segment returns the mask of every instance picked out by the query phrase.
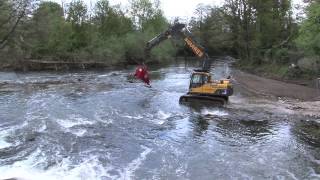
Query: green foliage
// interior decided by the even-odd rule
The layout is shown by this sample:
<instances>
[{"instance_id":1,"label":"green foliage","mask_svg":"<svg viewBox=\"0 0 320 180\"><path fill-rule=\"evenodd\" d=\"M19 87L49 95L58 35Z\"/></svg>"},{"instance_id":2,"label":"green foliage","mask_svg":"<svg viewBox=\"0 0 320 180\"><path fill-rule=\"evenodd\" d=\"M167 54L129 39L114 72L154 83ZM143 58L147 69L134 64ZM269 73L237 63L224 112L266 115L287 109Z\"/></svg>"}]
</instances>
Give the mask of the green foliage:
<instances>
[{"instance_id":1,"label":"green foliage","mask_svg":"<svg viewBox=\"0 0 320 180\"><path fill-rule=\"evenodd\" d=\"M165 42L155 49L153 51L151 54L157 62L167 61L172 60L175 54L176 50L176 49L172 43L173 42L167 41Z\"/></svg>"},{"instance_id":2,"label":"green foliage","mask_svg":"<svg viewBox=\"0 0 320 180\"><path fill-rule=\"evenodd\" d=\"M22 28L23 30L22 24L25 23L30 16L33 9L33 6L36 5L38 0L1 0L0 5L0 50L7 51L11 51L17 50L17 53L21 51L21 46L22 42L21 37L23 33Z\"/></svg>"},{"instance_id":3,"label":"green foliage","mask_svg":"<svg viewBox=\"0 0 320 180\"><path fill-rule=\"evenodd\" d=\"M192 30L196 37L200 37L200 42L207 50L211 55L219 55L228 54L232 53L232 34L230 31L230 26L228 22L225 17L225 15L222 8L216 7L211 8L198 6L198 12L200 15L205 13L199 11L206 10L208 15L205 18L201 17L196 17L202 22L198 22L195 17L190 23Z\"/></svg>"},{"instance_id":4,"label":"green foliage","mask_svg":"<svg viewBox=\"0 0 320 180\"><path fill-rule=\"evenodd\" d=\"M69 32L68 31L63 18L63 10L59 4L52 2L42 2L39 6L39 8L34 12L33 17L31 24L32 27L29 36L33 49L32 54L37 57L45 54L50 55L56 54L58 50L62 48L65 39L69 39L64 37L66 33L65 31Z\"/></svg>"},{"instance_id":5,"label":"green foliage","mask_svg":"<svg viewBox=\"0 0 320 180\"><path fill-rule=\"evenodd\" d=\"M152 38L156 35L163 32L168 29L169 25L166 18L163 15L162 11L156 11L156 12L153 16L143 23L142 28L144 36L145 42L149 41ZM173 45L172 42L168 41L161 44L157 47L151 52L151 55L154 60L159 62L167 60L170 60L172 56L173 57L176 50Z\"/></svg>"},{"instance_id":6,"label":"green foliage","mask_svg":"<svg viewBox=\"0 0 320 180\"><path fill-rule=\"evenodd\" d=\"M244 60L255 61L259 62L264 57L264 53L268 52L269 49L288 46L291 36L293 36L292 16L291 7L291 0L277 0L273 1L251 0L226 0L224 7L225 14L232 33L232 39L233 47L239 57Z\"/></svg>"},{"instance_id":7,"label":"green foliage","mask_svg":"<svg viewBox=\"0 0 320 180\"><path fill-rule=\"evenodd\" d=\"M72 51L75 51L85 47L89 44L88 43L90 35L88 34L89 24L87 21L87 16L88 18L87 12L87 8L83 1L81 0L74 0L69 4L68 15L66 20L71 23L72 31L71 35L70 35L72 47Z\"/></svg>"},{"instance_id":8,"label":"green foliage","mask_svg":"<svg viewBox=\"0 0 320 180\"><path fill-rule=\"evenodd\" d=\"M135 24L138 30L139 29L144 29L144 27L145 23L156 16L160 14L162 14L160 7L160 2L159 0L155 0L153 3L151 0L132 0L130 1L131 7L131 11L130 11L132 19L132 20Z\"/></svg>"},{"instance_id":9,"label":"green foliage","mask_svg":"<svg viewBox=\"0 0 320 180\"><path fill-rule=\"evenodd\" d=\"M112 64L125 62L130 63L138 63L145 60L144 49L147 41L168 28L169 24L160 7L160 0L130 0L129 9L125 10L115 6L111 6L108 0L98 0L95 5L93 11L88 12L88 8L84 0L73 0L63 8L58 4L51 1L42 1L38 4L36 9L29 8L29 5L38 0L0 0L0 42L17 21L16 12L25 12L18 9L17 2L27 2L25 14L13 34L6 42L7 52L19 54L27 58L73 61L103 61ZM272 64L279 64L284 67L291 63L296 63L298 59L292 60L295 45L293 41L297 27L292 18L291 0L226 0L223 7L213 7L201 4L196 7L195 17L191 18L189 26L194 35L195 39L199 41L212 56L225 54L238 56L243 62L251 65ZM302 24L299 36L295 43L309 55L320 56L320 25L318 21L320 16L320 6L318 1L312 1L307 10L307 18ZM151 57L146 61L165 61L171 59L177 51L182 52L185 44L180 44L178 49L175 41L167 41L151 51ZM11 15L15 15L11 21Z\"/></svg>"},{"instance_id":10,"label":"green foliage","mask_svg":"<svg viewBox=\"0 0 320 180\"><path fill-rule=\"evenodd\" d=\"M133 24L130 18L126 17L122 11L116 9L109 6L109 2L106 0L101 0L97 2L95 9L95 16L93 20L99 31L100 35L104 38L116 35L116 36L120 36L129 32L133 30Z\"/></svg>"},{"instance_id":11,"label":"green foliage","mask_svg":"<svg viewBox=\"0 0 320 180\"><path fill-rule=\"evenodd\" d=\"M12 12L12 8L13 8L11 3L8 0L4 0L0 2L1 3L0 6L0 40L7 32L7 28L9 27L8 25L11 13Z\"/></svg>"},{"instance_id":12,"label":"green foliage","mask_svg":"<svg viewBox=\"0 0 320 180\"><path fill-rule=\"evenodd\" d=\"M49 1L42 1L37 8L32 14L31 18L27 20L21 29L24 33L24 39L23 49L30 53L30 58L37 59L75 61L102 61L112 64L128 62L131 63L138 63L144 60L144 49L146 42L159 33L168 28L169 24L159 8L149 0L134 1L134 9L135 17L139 18L140 25L137 24L120 9L116 7L110 6L108 0L101 0L96 3L93 13L89 17L86 4L81 0L73 0L69 5L68 3L65 10L57 3ZM152 52L150 61L162 61L172 56L174 49L171 43L164 43ZM8 18L5 11L0 11L0 22ZM0 8L4 6L5 0L0 5ZM139 26L141 28L134 28Z\"/></svg>"},{"instance_id":13,"label":"green foliage","mask_svg":"<svg viewBox=\"0 0 320 180\"><path fill-rule=\"evenodd\" d=\"M289 62L289 52L287 51L290 51L286 48L278 48L280 49L275 49L274 58L272 59L275 59L277 63L282 64L288 64Z\"/></svg>"},{"instance_id":14,"label":"green foliage","mask_svg":"<svg viewBox=\"0 0 320 180\"><path fill-rule=\"evenodd\" d=\"M69 5L67 20L67 21L72 23L73 26L77 26L81 25L86 22L87 18L87 8L85 4L82 0L73 0Z\"/></svg>"},{"instance_id":15,"label":"green foliage","mask_svg":"<svg viewBox=\"0 0 320 180\"><path fill-rule=\"evenodd\" d=\"M307 18L303 23L301 27L299 32L299 36L296 41L299 47L303 49L308 55L313 55L320 56L320 24L319 20L320 14L320 2L316 2L311 3L307 9Z\"/></svg>"},{"instance_id":16,"label":"green foliage","mask_svg":"<svg viewBox=\"0 0 320 180\"><path fill-rule=\"evenodd\" d=\"M98 36L94 36L91 43L89 43L90 45L83 50L81 50L82 54L81 56L83 60L87 60L88 61L93 60L97 61L108 62L111 64L123 62L125 59L125 48L123 42L122 44L122 40L115 36L111 36L107 39L102 39Z\"/></svg>"},{"instance_id":17,"label":"green foliage","mask_svg":"<svg viewBox=\"0 0 320 180\"><path fill-rule=\"evenodd\" d=\"M142 24L142 31L148 33L152 33L151 36L155 36L153 35L161 33L164 31L168 28L169 24L167 21L167 20L163 15L161 11L160 11L156 14L155 14L150 18Z\"/></svg>"},{"instance_id":18,"label":"green foliage","mask_svg":"<svg viewBox=\"0 0 320 180\"><path fill-rule=\"evenodd\" d=\"M127 34L124 40L124 45L126 50L125 55L127 59L131 62L140 62L144 57L144 44L146 41L143 33L139 32L135 32Z\"/></svg>"}]
</instances>

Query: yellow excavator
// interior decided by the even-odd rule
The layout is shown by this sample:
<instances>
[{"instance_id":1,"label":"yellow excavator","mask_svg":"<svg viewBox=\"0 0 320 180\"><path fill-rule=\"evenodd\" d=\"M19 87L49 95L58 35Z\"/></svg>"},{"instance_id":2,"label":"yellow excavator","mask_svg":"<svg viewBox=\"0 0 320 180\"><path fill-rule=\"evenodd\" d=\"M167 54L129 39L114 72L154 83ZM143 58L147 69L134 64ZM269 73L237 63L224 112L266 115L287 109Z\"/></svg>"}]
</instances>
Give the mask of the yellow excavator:
<instances>
[{"instance_id":1,"label":"yellow excavator","mask_svg":"<svg viewBox=\"0 0 320 180\"><path fill-rule=\"evenodd\" d=\"M188 29L185 24L176 23L164 32L160 34L148 42L145 48L145 53L148 58L150 53L150 52L154 47L158 45L165 40L169 39L174 37L175 39L180 38L184 40L186 44L199 59L202 60L202 66L200 70L196 70L192 73L188 93L180 97L180 103L188 102L193 101L206 100L220 104L224 104L228 102L229 96L233 95L233 86L230 80L230 77L220 80L214 80L210 74L211 64L210 59L204 48L193 38L191 33Z\"/></svg>"}]
</instances>

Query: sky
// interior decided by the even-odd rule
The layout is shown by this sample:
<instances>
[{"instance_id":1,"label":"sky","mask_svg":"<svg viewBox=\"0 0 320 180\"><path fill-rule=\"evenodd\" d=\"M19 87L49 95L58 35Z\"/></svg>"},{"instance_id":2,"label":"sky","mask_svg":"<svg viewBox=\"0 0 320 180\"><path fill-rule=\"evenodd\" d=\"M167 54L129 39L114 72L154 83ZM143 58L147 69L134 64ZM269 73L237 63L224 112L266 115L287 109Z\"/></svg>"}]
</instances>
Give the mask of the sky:
<instances>
[{"instance_id":1,"label":"sky","mask_svg":"<svg viewBox=\"0 0 320 180\"><path fill-rule=\"evenodd\" d=\"M223 4L224 0L160 0L162 9L163 9L165 16L170 19L177 17L184 19L187 17L191 17L193 15L197 5L201 3L208 5L215 5L219 6ZM128 0L109 0L112 6L113 5L117 5L119 4L124 8L128 7ZM97 0L84 0L88 5L91 4L89 3L94 4ZM293 4L302 3L303 0L293 0ZM60 3L61 3L61 0L52 0ZM71 1L69 0L62 0L66 2Z\"/></svg>"},{"instance_id":2,"label":"sky","mask_svg":"<svg viewBox=\"0 0 320 180\"><path fill-rule=\"evenodd\" d=\"M221 5L224 0L160 0L161 4L161 6L165 14L168 18L192 16L197 5L201 3L211 5ZM109 0L111 4L117 4L121 3L123 5L128 4L128 0Z\"/></svg>"}]
</instances>

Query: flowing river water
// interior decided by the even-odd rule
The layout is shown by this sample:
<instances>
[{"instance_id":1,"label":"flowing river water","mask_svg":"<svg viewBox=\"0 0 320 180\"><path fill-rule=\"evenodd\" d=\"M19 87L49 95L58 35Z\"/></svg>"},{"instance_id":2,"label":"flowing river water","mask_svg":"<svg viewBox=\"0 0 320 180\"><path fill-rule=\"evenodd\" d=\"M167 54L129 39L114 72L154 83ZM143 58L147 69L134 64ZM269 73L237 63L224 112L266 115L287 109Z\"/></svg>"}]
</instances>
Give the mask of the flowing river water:
<instances>
[{"instance_id":1,"label":"flowing river water","mask_svg":"<svg viewBox=\"0 0 320 180\"><path fill-rule=\"evenodd\" d=\"M192 66L187 67L182 63L152 70L152 88L148 88L139 83L129 83L128 74L134 71L133 67L126 70L121 70L57 73L52 72L30 73L0 73L0 179L12 178L29 180L46 179L183 179L199 179L203 180L222 179L320 179L320 140L314 137L312 133L319 131L319 126L313 122L320 117L302 115L287 107L284 101L255 94L248 91L235 82L235 95L230 98L230 103L224 107L203 106L198 104L189 106L180 105L178 101L180 96L187 92ZM213 72L216 78L221 78L233 70L223 62L216 61Z\"/></svg>"}]
</instances>

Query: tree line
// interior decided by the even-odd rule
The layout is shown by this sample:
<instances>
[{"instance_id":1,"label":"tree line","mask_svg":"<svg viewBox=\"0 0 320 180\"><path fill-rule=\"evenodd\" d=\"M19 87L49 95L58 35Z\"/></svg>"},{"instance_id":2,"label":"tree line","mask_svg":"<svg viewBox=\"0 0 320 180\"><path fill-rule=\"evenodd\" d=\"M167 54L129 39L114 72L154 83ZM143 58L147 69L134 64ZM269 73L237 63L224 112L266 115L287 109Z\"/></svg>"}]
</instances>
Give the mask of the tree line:
<instances>
[{"instance_id":1,"label":"tree line","mask_svg":"<svg viewBox=\"0 0 320 180\"><path fill-rule=\"evenodd\" d=\"M296 14L296 10L291 0L225 0L223 7L215 7L204 5L199 5L196 10L196 16L191 19L190 24L194 33L199 37L201 41L211 54L227 54L232 55L240 59L239 66L249 70L270 72L280 77L291 78L296 78L300 77L305 78L313 77L319 75L320 71L320 38L320 0L314 0L305 2L306 7L302 9L304 12L302 18L295 18Z\"/></svg>"},{"instance_id":2,"label":"tree line","mask_svg":"<svg viewBox=\"0 0 320 180\"><path fill-rule=\"evenodd\" d=\"M88 7L83 0L74 0L67 4L60 4L48 1L28 0L1 0L0 5L0 57L1 63L19 63L19 59L43 59L48 60L79 61L89 60L107 62L111 64L120 63L134 63L141 62L144 57L144 46L148 40L169 27L170 23L160 7L160 0L130 0L129 6L126 10L118 6L111 6L108 0L100 0L92 7ZM201 4L195 7L195 14L187 23L195 38L202 43L210 55L231 55L239 59L242 66L253 69L260 66L265 69L274 70L283 75L294 76L305 73L318 74L320 65L320 32L320 0L309 0L302 20L294 19L295 15L291 0L225 0L223 6L219 7ZM150 60L159 62L171 60L176 54L181 55L186 54L186 48L181 44L167 41L152 51ZM291 63L293 68L288 68Z\"/></svg>"},{"instance_id":3,"label":"tree line","mask_svg":"<svg viewBox=\"0 0 320 180\"><path fill-rule=\"evenodd\" d=\"M124 10L117 6L111 6L108 0L98 0L91 10L83 0L74 0L67 4L61 5L57 3L49 1L21 0L16 1L10 0L2 0L0 4L0 53L1 63L10 63L14 62L19 63L19 60L26 59L70 61L74 62L81 61L102 61L110 64L125 63L139 63L144 57L144 46L149 39L168 28L169 24L161 9L159 1L141 0L134 0L130 1L130 9ZM153 61L164 61L169 59L173 56L175 51L172 43L167 42L160 46L152 52L151 57Z\"/></svg>"}]
</instances>

